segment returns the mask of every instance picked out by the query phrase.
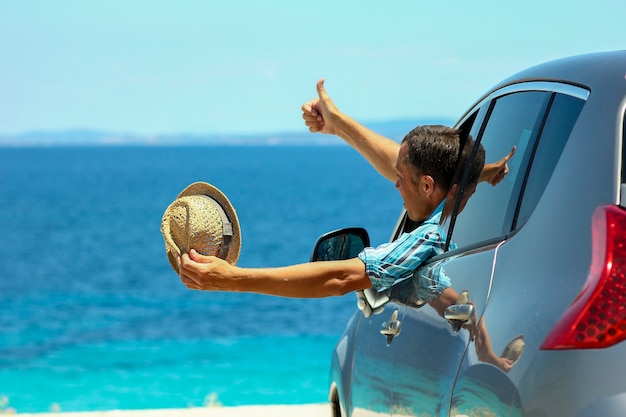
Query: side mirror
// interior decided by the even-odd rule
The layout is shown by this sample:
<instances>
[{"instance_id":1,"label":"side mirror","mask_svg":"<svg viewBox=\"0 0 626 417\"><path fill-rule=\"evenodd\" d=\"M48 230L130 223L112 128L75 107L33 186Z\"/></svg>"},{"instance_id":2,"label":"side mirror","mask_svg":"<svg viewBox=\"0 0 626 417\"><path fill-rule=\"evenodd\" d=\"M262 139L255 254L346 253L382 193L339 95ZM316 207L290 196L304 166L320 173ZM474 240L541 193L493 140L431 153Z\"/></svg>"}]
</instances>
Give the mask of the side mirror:
<instances>
[{"instance_id":1,"label":"side mirror","mask_svg":"<svg viewBox=\"0 0 626 417\"><path fill-rule=\"evenodd\" d=\"M356 257L359 252L370 245L369 235L365 229L361 228L346 228L330 232L320 237L314 247L311 257L311 262L319 261L340 260L350 259Z\"/></svg>"}]
</instances>

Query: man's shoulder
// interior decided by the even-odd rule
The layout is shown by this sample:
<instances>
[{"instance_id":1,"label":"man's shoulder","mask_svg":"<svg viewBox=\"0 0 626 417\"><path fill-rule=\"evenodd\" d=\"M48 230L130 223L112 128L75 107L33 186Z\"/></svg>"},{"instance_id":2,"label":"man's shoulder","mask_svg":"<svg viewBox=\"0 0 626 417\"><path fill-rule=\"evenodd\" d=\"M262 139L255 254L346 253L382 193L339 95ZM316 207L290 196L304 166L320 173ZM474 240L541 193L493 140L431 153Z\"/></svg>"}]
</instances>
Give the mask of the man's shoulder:
<instances>
[{"instance_id":1,"label":"man's shoulder","mask_svg":"<svg viewBox=\"0 0 626 417\"><path fill-rule=\"evenodd\" d=\"M436 241L440 241L444 239L445 234L439 224L435 222L424 222L419 226L412 231L407 234L407 238L416 239Z\"/></svg>"}]
</instances>

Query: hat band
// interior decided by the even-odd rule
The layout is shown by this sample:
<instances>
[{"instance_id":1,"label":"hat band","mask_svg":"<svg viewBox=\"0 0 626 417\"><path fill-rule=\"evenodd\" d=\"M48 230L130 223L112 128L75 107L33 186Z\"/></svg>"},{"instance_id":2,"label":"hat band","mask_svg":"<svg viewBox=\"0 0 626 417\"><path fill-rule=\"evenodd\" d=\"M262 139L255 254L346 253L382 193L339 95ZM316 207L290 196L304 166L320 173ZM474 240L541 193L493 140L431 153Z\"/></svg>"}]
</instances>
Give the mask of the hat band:
<instances>
[{"instance_id":1,"label":"hat band","mask_svg":"<svg viewBox=\"0 0 626 417\"><path fill-rule=\"evenodd\" d=\"M210 200L217 209L222 221L223 227L223 239L222 244L218 253L216 256L222 259L226 259L227 254L228 254L233 235L233 229L232 224L229 220L225 212L221 206L217 201L210 197L206 195L201 195Z\"/></svg>"}]
</instances>

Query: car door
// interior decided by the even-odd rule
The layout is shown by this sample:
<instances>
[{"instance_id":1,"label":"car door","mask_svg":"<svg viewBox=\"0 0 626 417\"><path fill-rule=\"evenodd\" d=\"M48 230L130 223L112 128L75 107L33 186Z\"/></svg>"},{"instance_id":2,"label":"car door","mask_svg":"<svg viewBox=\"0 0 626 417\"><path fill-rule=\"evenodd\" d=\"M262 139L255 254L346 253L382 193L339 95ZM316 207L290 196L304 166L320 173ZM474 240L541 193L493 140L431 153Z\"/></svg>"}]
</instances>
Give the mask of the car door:
<instances>
[{"instance_id":1,"label":"car door","mask_svg":"<svg viewBox=\"0 0 626 417\"><path fill-rule=\"evenodd\" d=\"M462 130L469 131L471 137L485 148L487 163L495 162L516 149L508 164L508 173L500 183L494 186L484 182L479 185L462 212L455 211L441 225L447 230L452 250L434 259L416 273L415 278L431 276L443 269L453 285L435 299L423 304L411 297L411 291L397 291L392 300L404 306L399 315L403 332L392 341L395 346L394 379L390 414L406 416L437 415L456 415L458 404L465 392L453 400L453 392L458 372L466 374L480 364L501 379L505 379L509 364L501 356L507 346L493 345L488 323L480 321L489 300L494 268L501 247L511 229L529 163L534 153L534 145L545 124L545 116L553 98L553 93L536 85L530 91L516 87L503 90L479 103L460 124ZM506 395L514 395L507 385L498 380ZM509 398L505 398L502 404L514 402ZM473 349L472 354L466 354L468 348ZM462 191L457 198L462 199Z\"/></svg>"}]
</instances>

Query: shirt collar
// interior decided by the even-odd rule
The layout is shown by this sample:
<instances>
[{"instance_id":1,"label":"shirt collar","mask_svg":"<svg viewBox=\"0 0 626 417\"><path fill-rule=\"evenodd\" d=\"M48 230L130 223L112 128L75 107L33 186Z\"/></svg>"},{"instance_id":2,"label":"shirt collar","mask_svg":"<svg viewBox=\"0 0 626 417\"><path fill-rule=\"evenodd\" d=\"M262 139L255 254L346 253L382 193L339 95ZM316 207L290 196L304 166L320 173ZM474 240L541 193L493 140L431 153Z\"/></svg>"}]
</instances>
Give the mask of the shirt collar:
<instances>
[{"instance_id":1,"label":"shirt collar","mask_svg":"<svg viewBox=\"0 0 626 417\"><path fill-rule=\"evenodd\" d=\"M441 219L443 208L445 204L445 199L444 199L433 212L425 221L424 219L424 223L435 224L439 224Z\"/></svg>"}]
</instances>

